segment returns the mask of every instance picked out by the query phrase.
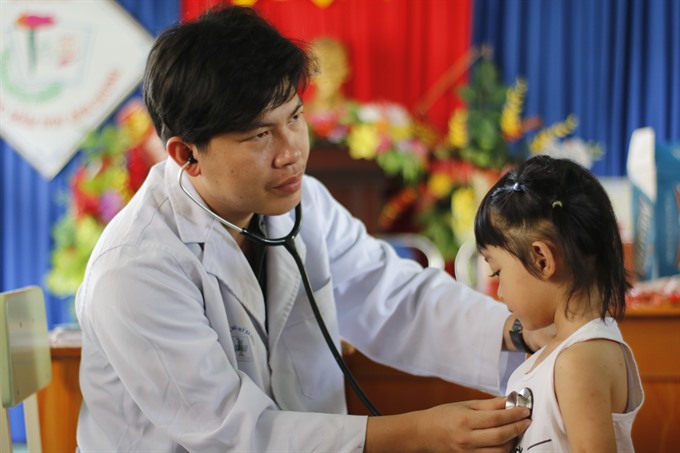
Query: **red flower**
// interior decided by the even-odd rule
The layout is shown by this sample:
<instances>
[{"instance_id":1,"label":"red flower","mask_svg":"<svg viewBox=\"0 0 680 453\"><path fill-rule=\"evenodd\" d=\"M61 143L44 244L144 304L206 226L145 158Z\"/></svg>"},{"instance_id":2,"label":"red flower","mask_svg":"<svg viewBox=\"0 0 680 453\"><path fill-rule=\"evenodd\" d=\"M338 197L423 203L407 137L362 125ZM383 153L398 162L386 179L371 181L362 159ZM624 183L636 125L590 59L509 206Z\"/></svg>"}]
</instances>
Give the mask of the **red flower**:
<instances>
[{"instance_id":1,"label":"red flower","mask_svg":"<svg viewBox=\"0 0 680 453\"><path fill-rule=\"evenodd\" d=\"M128 151L126 155L128 172L129 172L128 181L128 187L133 194L140 188L148 173L149 169L149 164L144 155L144 151L141 146L136 146Z\"/></svg>"},{"instance_id":2,"label":"red flower","mask_svg":"<svg viewBox=\"0 0 680 453\"><path fill-rule=\"evenodd\" d=\"M72 182L73 206L75 210L76 218L80 219L85 216L89 215L98 218L100 210L99 207L99 197L95 194L89 193L84 189L83 184L88 177L86 167L82 167L77 170Z\"/></svg>"}]
</instances>

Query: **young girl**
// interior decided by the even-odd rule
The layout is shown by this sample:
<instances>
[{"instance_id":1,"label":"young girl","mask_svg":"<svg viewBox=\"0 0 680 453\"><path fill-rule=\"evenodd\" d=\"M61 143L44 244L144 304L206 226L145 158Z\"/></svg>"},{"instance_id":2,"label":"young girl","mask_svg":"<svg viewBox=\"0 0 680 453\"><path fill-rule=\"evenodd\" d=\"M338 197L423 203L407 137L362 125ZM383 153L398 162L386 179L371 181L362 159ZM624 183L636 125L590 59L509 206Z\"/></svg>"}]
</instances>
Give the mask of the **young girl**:
<instances>
[{"instance_id":1,"label":"young girl","mask_svg":"<svg viewBox=\"0 0 680 453\"><path fill-rule=\"evenodd\" d=\"M634 451L631 436L632 423L643 402L642 386L632 351L625 343L614 318L621 319L625 310L625 294L630 287L624 270L622 245L613 208L604 189L593 175L574 162L537 155L505 175L492 187L483 200L475 219L475 232L478 249L490 266L493 277L498 279L498 296L519 319L525 329L537 329L555 324L556 336L514 372L508 383L508 392L530 388L533 398L532 423L515 448L515 452L547 452L588 451L595 452Z\"/></svg>"}]
</instances>

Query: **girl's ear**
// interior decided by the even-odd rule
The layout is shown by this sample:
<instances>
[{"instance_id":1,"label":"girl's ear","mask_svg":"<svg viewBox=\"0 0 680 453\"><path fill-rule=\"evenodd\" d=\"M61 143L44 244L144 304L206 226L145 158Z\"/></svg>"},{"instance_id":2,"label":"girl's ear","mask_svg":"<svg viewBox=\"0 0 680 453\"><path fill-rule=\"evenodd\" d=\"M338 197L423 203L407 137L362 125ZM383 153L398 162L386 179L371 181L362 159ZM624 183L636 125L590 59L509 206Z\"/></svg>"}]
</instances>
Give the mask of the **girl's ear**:
<instances>
[{"instance_id":1,"label":"girl's ear","mask_svg":"<svg viewBox=\"0 0 680 453\"><path fill-rule=\"evenodd\" d=\"M540 272L544 279L548 279L554 275L556 271L556 257L554 251L547 242L541 241L536 241L531 244L532 250L532 258L535 266Z\"/></svg>"},{"instance_id":2,"label":"girl's ear","mask_svg":"<svg viewBox=\"0 0 680 453\"><path fill-rule=\"evenodd\" d=\"M180 166L183 166L187 162L191 163L186 167L186 173L192 176L196 176L200 174L200 164L197 159L198 154L198 150L195 145L186 142L179 137L173 136L167 140L166 148L170 157Z\"/></svg>"}]
</instances>

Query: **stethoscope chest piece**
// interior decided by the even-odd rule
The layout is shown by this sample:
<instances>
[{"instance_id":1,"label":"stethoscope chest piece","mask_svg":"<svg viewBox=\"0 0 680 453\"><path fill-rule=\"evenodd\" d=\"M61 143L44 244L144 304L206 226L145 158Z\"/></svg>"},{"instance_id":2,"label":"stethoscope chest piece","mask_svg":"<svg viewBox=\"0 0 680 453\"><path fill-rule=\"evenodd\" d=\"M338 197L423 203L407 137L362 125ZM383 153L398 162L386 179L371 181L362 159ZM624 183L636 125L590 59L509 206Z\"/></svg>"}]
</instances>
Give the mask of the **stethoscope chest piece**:
<instances>
[{"instance_id":1,"label":"stethoscope chest piece","mask_svg":"<svg viewBox=\"0 0 680 453\"><path fill-rule=\"evenodd\" d=\"M531 389L525 387L518 392L514 391L507 395L506 403L504 408L508 409L516 407L524 407L528 408L531 412L533 408L533 395Z\"/></svg>"}]
</instances>

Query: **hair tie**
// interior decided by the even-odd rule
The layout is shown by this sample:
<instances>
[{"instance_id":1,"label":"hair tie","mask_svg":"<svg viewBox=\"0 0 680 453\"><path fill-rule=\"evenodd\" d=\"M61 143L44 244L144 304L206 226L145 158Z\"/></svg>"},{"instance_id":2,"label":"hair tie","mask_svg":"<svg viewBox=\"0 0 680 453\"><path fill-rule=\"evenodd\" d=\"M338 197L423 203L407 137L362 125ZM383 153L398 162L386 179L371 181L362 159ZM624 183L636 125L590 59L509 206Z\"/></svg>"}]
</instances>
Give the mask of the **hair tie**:
<instances>
[{"instance_id":1,"label":"hair tie","mask_svg":"<svg viewBox=\"0 0 680 453\"><path fill-rule=\"evenodd\" d=\"M558 200L557 200L552 203L552 208L558 207L562 208L563 206L562 202Z\"/></svg>"}]
</instances>

